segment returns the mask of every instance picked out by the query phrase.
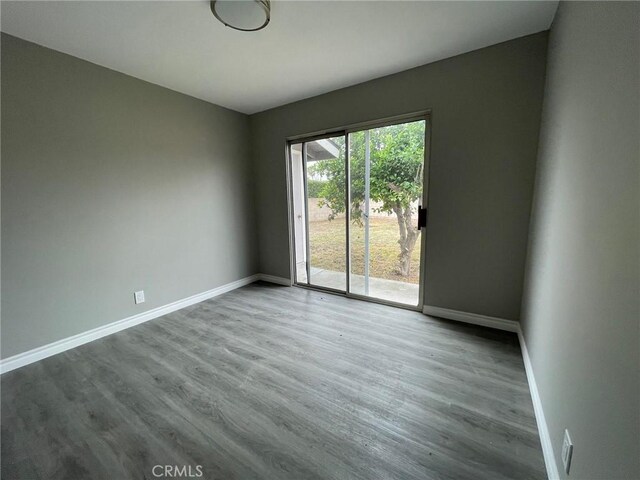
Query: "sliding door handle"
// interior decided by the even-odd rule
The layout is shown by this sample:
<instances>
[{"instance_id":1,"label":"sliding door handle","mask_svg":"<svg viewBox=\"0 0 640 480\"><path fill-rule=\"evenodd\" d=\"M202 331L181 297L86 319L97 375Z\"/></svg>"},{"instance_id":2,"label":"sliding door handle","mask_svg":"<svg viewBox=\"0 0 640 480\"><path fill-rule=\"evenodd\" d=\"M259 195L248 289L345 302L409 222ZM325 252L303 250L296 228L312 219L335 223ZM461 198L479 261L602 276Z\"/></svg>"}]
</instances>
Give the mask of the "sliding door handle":
<instances>
[{"instance_id":1,"label":"sliding door handle","mask_svg":"<svg viewBox=\"0 0 640 480\"><path fill-rule=\"evenodd\" d=\"M427 217L427 208L422 208L422 206L418 206L418 230L419 230L424 227L426 227Z\"/></svg>"}]
</instances>

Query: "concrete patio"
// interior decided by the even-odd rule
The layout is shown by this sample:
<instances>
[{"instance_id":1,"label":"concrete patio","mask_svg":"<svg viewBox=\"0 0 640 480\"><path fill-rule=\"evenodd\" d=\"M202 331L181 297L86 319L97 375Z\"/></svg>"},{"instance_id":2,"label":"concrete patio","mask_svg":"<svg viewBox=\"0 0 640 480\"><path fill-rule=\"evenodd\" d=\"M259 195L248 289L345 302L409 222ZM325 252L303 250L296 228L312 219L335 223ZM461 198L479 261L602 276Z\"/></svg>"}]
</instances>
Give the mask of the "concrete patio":
<instances>
[{"instance_id":1,"label":"concrete patio","mask_svg":"<svg viewBox=\"0 0 640 480\"><path fill-rule=\"evenodd\" d=\"M418 305L419 293L419 285L415 284L379 278L369 277L369 291L367 295L365 292L365 279L363 275L359 275L351 274L351 293L361 295L366 295L375 298L413 306ZM346 290L346 276L344 272L340 272L313 267L311 267L311 285L342 290ZM297 272L297 278L299 283L307 283L306 272L304 264L298 265Z\"/></svg>"}]
</instances>

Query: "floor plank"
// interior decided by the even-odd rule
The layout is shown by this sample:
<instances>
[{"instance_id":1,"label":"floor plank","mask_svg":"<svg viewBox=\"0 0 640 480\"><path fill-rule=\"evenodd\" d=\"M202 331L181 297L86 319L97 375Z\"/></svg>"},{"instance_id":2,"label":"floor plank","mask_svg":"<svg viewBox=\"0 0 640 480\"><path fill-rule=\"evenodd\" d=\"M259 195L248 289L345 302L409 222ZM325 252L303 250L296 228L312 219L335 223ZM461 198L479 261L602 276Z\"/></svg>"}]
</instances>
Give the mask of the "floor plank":
<instances>
[{"instance_id":1,"label":"floor plank","mask_svg":"<svg viewBox=\"0 0 640 480\"><path fill-rule=\"evenodd\" d=\"M8 373L2 376L2 479L125 479L154 478L154 465L176 465L202 469L204 479L545 479L543 458L519 346L514 334L435 319L418 313L307 290L257 283Z\"/></svg>"}]
</instances>

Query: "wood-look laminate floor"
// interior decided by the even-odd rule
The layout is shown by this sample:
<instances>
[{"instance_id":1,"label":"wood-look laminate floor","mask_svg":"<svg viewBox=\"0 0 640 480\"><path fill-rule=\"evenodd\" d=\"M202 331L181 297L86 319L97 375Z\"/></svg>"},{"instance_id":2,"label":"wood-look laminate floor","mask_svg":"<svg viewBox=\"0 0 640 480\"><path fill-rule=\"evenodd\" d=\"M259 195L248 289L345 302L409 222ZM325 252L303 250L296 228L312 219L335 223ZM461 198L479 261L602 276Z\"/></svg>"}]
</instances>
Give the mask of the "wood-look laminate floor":
<instances>
[{"instance_id":1,"label":"wood-look laminate floor","mask_svg":"<svg viewBox=\"0 0 640 480\"><path fill-rule=\"evenodd\" d=\"M422 314L306 290L257 283L2 375L2 479L152 479L164 471L154 465L190 466L193 479L457 479L545 479L543 459L520 350L515 335L426 317Z\"/></svg>"}]
</instances>

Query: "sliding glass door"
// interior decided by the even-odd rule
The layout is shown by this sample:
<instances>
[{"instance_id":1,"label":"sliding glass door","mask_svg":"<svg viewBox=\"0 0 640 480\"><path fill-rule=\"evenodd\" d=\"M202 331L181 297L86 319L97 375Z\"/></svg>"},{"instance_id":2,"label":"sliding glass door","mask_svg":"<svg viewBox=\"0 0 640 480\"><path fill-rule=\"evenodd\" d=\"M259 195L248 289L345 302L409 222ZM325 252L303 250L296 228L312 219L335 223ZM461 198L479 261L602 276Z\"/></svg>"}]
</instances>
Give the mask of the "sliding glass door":
<instances>
[{"instance_id":1,"label":"sliding glass door","mask_svg":"<svg viewBox=\"0 0 640 480\"><path fill-rule=\"evenodd\" d=\"M296 284L340 291L350 296L415 307L421 306L423 228L427 210L421 209L425 195L425 154L426 120L418 120L350 130L329 136L289 144L293 252Z\"/></svg>"},{"instance_id":2,"label":"sliding glass door","mask_svg":"<svg viewBox=\"0 0 640 480\"><path fill-rule=\"evenodd\" d=\"M296 278L297 283L347 292L346 258L345 253L347 244L345 207L346 203L345 148L345 135L340 135L290 145L291 164L295 238Z\"/></svg>"},{"instance_id":3,"label":"sliding glass door","mask_svg":"<svg viewBox=\"0 0 640 480\"><path fill-rule=\"evenodd\" d=\"M349 200L351 217L350 226L350 292L356 294L408 305L419 305L421 261L421 232L418 228L418 211L422 203L423 185L425 133L425 120L392 125L349 133L349 165L350 177Z\"/></svg>"}]
</instances>

